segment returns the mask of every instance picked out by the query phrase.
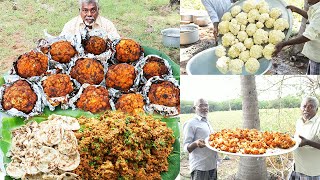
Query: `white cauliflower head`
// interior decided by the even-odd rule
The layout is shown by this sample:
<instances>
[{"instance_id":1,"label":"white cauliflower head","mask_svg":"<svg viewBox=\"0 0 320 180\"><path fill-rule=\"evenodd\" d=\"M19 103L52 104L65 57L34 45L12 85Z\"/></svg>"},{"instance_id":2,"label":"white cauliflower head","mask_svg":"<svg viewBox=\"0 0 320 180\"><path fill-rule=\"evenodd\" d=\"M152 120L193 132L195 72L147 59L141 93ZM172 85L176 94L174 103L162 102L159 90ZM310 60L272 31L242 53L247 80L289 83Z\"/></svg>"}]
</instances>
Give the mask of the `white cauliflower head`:
<instances>
[{"instance_id":1,"label":"white cauliflower head","mask_svg":"<svg viewBox=\"0 0 320 180\"><path fill-rule=\"evenodd\" d=\"M252 49L250 48L254 45L253 40L252 38L247 38L244 42L244 44L247 49Z\"/></svg>"},{"instance_id":2,"label":"white cauliflower head","mask_svg":"<svg viewBox=\"0 0 320 180\"><path fill-rule=\"evenodd\" d=\"M244 65L244 62L242 60L238 59L233 59L235 60L231 60L229 65L229 69L232 73L233 74L240 74L242 73L242 69Z\"/></svg>"},{"instance_id":3,"label":"white cauliflower head","mask_svg":"<svg viewBox=\"0 0 320 180\"><path fill-rule=\"evenodd\" d=\"M240 25L239 25L237 20L236 19L232 19L230 23L229 24L229 28L230 32L234 34L235 35L237 35L240 30Z\"/></svg>"},{"instance_id":4,"label":"white cauliflower head","mask_svg":"<svg viewBox=\"0 0 320 180\"><path fill-rule=\"evenodd\" d=\"M216 65L216 66L221 73L226 74L229 70L230 58L225 56L223 56L217 60Z\"/></svg>"},{"instance_id":5,"label":"white cauliflower head","mask_svg":"<svg viewBox=\"0 0 320 180\"><path fill-rule=\"evenodd\" d=\"M235 36L231 33L229 32L225 34L222 36L222 45L226 47L229 47L235 39Z\"/></svg>"},{"instance_id":6,"label":"white cauliflower head","mask_svg":"<svg viewBox=\"0 0 320 180\"><path fill-rule=\"evenodd\" d=\"M239 25L241 26L240 31L245 31L247 26L245 25Z\"/></svg>"},{"instance_id":7,"label":"white cauliflower head","mask_svg":"<svg viewBox=\"0 0 320 180\"><path fill-rule=\"evenodd\" d=\"M237 17L235 16L238 15L241 11L241 6L237 5L231 8L231 14L233 17Z\"/></svg>"},{"instance_id":8,"label":"white cauliflower head","mask_svg":"<svg viewBox=\"0 0 320 180\"><path fill-rule=\"evenodd\" d=\"M250 58L250 54L249 50L248 50L241 52L239 55L239 59L243 61L244 62L245 62Z\"/></svg>"},{"instance_id":9,"label":"white cauliflower head","mask_svg":"<svg viewBox=\"0 0 320 180\"><path fill-rule=\"evenodd\" d=\"M215 53L217 57L221 57L226 55L226 48L221 45L217 46L215 49Z\"/></svg>"},{"instance_id":10,"label":"white cauliflower head","mask_svg":"<svg viewBox=\"0 0 320 180\"><path fill-rule=\"evenodd\" d=\"M248 37L247 33L244 31L239 31L238 35L237 36L237 37L240 42L244 42Z\"/></svg>"},{"instance_id":11,"label":"white cauliflower head","mask_svg":"<svg viewBox=\"0 0 320 180\"><path fill-rule=\"evenodd\" d=\"M261 57L262 57L262 55L263 47L260 45L253 45L250 50L250 57L252 57L257 59Z\"/></svg>"},{"instance_id":12,"label":"white cauliflower head","mask_svg":"<svg viewBox=\"0 0 320 180\"><path fill-rule=\"evenodd\" d=\"M282 31L278 30L271 30L269 33L269 43L276 44L280 42L284 39L285 39L285 35Z\"/></svg>"},{"instance_id":13,"label":"white cauliflower head","mask_svg":"<svg viewBox=\"0 0 320 180\"><path fill-rule=\"evenodd\" d=\"M261 22L259 20L256 24L256 26L258 29L262 29L264 26L265 25Z\"/></svg>"},{"instance_id":14,"label":"white cauliflower head","mask_svg":"<svg viewBox=\"0 0 320 180\"><path fill-rule=\"evenodd\" d=\"M238 24L242 25L246 25L248 23L247 16L248 18L247 13L243 12L240 12L236 17L236 19L238 23Z\"/></svg>"},{"instance_id":15,"label":"white cauliflower head","mask_svg":"<svg viewBox=\"0 0 320 180\"><path fill-rule=\"evenodd\" d=\"M258 20L263 23L270 18L268 13L264 13L260 15Z\"/></svg>"},{"instance_id":16,"label":"white cauliflower head","mask_svg":"<svg viewBox=\"0 0 320 180\"><path fill-rule=\"evenodd\" d=\"M258 45L263 44L268 42L268 32L262 29L258 29L254 34L253 37L254 43Z\"/></svg>"},{"instance_id":17,"label":"white cauliflower head","mask_svg":"<svg viewBox=\"0 0 320 180\"><path fill-rule=\"evenodd\" d=\"M247 13L248 13L250 10L255 9L256 5L256 4L255 0L247 0L243 2L242 10Z\"/></svg>"},{"instance_id":18,"label":"white cauliflower head","mask_svg":"<svg viewBox=\"0 0 320 180\"><path fill-rule=\"evenodd\" d=\"M259 9L264 6L270 6L268 4L265 0L261 0L256 4L256 8Z\"/></svg>"},{"instance_id":19,"label":"white cauliflower head","mask_svg":"<svg viewBox=\"0 0 320 180\"><path fill-rule=\"evenodd\" d=\"M265 26L268 28L272 28L275 21L275 19L271 18L269 18L269 19L265 21Z\"/></svg>"},{"instance_id":20,"label":"white cauliflower head","mask_svg":"<svg viewBox=\"0 0 320 180\"><path fill-rule=\"evenodd\" d=\"M272 54L275 50L275 45L271 44L269 44L265 46L263 50L263 56L267 59L269 60L272 59Z\"/></svg>"},{"instance_id":21,"label":"white cauliflower head","mask_svg":"<svg viewBox=\"0 0 320 180\"><path fill-rule=\"evenodd\" d=\"M229 23L230 25L229 21L221 21L218 25L218 29L220 34L225 34L229 32Z\"/></svg>"},{"instance_id":22,"label":"white cauliflower head","mask_svg":"<svg viewBox=\"0 0 320 180\"><path fill-rule=\"evenodd\" d=\"M233 46L239 50L241 52L246 50L246 48L242 42L239 42L233 45Z\"/></svg>"},{"instance_id":23,"label":"white cauliflower head","mask_svg":"<svg viewBox=\"0 0 320 180\"><path fill-rule=\"evenodd\" d=\"M232 58L234 58L238 57L241 51L233 45L233 46L230 47L228 51L228 56Z\"/></svg>"},{"instance_id":24,"label":"white cauliflower head","mask_svg":"<svg viewBox=\"0 0 320 180\"><path fill-rule=\"evenodd\" d=\"M221 20L224 21L230 21L232 18L232 16L230 12L226 12L222 17Z\"/></svg>"},{"instance_id":25,"label":"white cauliflower head","mask_svg":"<svg viewBox=\"0 0 320 180\"><path fill-rule=\"evenodd\" d=\"M269 11L269 5L265 5L259 8L259 10L260 14L267 13L269 13L270 9Z\"/></svg>"},{"instance_id":26,"label":"white cauliflower head","mask_svg":"<svg viewBox=\"0 0 320 180\"><path fill-rule=\"evenodd\" d=\"M246 31L248 35L249 36L253 36L253 35L257 30L256 24L249 24L246 29Z\"/></svg>"},{"instance_id":27,"label":"white cauliflower head","mask_svg":"<svg viewBox=\"0 0 320 180\"><path fill-rule=\"evenodd\" d=\"M274 28L275 30L279 30L284 31L284 30L289 28L289 24L287 20L283 18L281 18L277 19L274 23Z\"/></svg>"},{"instance_id":28,"label":"white cauliflower head","mask_svg":"<svg viewBox=\"0 0 320 180\"><path fill-rule=\"evenodd\" d=\"M249 11L248 16L248 21L251 23L255 23L255 21L259 19L260 15L259 11L257 9L253 9Z\"/></svg>"},{"instance_id":29,"label":"white cauliflower head","mask_svg":"<svg viewBox=\"0 0 320 180\"><path fill-rule=\"evenodd\" d=\"M256 73L259 69L260 68L260 64L258 60L255 58L249 58L247 62L245 64L245 68L248 73L252 74Z\"/></svg>"},{"instance_id":30,"label":"white cauliflower head","mask_svg":"<svg viewBox=\"0 0 320 180\"><path fill-rule=\"evenodd\" d=\"M282 14L282 13L281 9L277 8L272 8L270 12L269 13L271 18L275 19L279 18Z\"/></svg>"}]
</instances>

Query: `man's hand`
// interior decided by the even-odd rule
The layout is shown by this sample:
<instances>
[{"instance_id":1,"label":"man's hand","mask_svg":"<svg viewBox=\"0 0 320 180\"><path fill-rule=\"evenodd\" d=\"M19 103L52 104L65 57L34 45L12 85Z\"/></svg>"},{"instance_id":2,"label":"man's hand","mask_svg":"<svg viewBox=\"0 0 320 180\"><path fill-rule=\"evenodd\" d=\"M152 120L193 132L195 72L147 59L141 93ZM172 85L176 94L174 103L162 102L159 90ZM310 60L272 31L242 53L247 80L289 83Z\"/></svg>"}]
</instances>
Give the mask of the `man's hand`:
<instances>
[{"instance_id":1,"label":"man's hand","mask_svg":"<svg viewBox=\"0 0 320 180\"><path fill-rule=\"evenodd\" d=\"M291 10L293 12L297 12L298 8L295 6L290 5L286 6L286 8Z\"/></svg>"},{"instance_id":2,"label":"man's hand","mask_svg":"<svg viewBox=\"0 0 320 180\"><path fill-rule=\"evenodd\" d=\"M202 139L200 139L196 141L197 147L198 147L202 148L206 146L205 143L206 142Z\"/></svg>"},{"instance_id":3,"label":"man's hand","mask_svg":"<svg viewBox=\"0 0 320 180\"><path fill-rule=\"evenodd\" d=\"M273 57L277 56L277 54L281 51L284 46L285 45L281 42L279 43L275 46L275 50L272 55Z\"/></svg>"},{"instance_id":4,"label":"man's hand","mask_svg":"<svg viewBox=\"0 0 320 180\"><path fill-rule=\"evenodd\" d=\"M301 138L301 143L300 141L299 147L302 147L306 145L309 145L309 140L300 135L299 136L300 140Z\"/></svg>"},{"instance_id":5,"label":"man's hand","mask_svg":"<svg viewBox=\"0 0 320 180\"><path fill-rule=\"evenodd\" d=\"M218 22L214 22L213 25L214 23L213 30L213 35L214 41L214 45L217 46L218 42L218 31L219 33L218 26Z\"/></svg>"}]
</instances>

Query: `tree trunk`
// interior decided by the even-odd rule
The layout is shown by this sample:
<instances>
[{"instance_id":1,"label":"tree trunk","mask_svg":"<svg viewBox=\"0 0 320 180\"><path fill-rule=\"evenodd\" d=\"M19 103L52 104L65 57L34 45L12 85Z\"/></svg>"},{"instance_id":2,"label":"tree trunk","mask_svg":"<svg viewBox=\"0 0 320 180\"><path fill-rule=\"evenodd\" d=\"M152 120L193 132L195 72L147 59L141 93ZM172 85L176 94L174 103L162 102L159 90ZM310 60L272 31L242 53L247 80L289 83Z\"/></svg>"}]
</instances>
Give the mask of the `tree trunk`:
<instances>
[{"instance_id":1,"label":"tree trunk","mask_svg":"<svg viewBox=\"0 0 320 180\"><path fill-rule=\"evenodd\" d=\"M260 123L259 116L258 101L255 80L255 76L251 75L247 75L245 76L241 76L241 91L243 100L242 104L243 116L243 128L247 128L251 129L254 128L260 130ZM240 162L238 167L238 171L236 177L237 180L267 180L267 175L266 162L265 158L240 157Z\"/></svg>"}]
</instances>

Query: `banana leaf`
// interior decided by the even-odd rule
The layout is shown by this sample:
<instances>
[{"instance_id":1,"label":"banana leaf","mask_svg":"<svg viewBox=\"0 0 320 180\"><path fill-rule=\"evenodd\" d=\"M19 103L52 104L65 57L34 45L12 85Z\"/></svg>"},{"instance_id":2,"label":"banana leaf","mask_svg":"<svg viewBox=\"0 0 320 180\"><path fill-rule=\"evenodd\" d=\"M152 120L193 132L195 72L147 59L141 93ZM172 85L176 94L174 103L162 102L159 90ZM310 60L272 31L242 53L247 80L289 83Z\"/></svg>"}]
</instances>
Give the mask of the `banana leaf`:
<instances>
[{"instance_id":1,"label":"banana leaf","mask_svg":"<svg viewBox=\"0 0 320 180\"><path fill-rule=\"evenodd\" d=\"M179 173L180 169L180 147L179 138L180 134L179 129L179 118L165 118L161 117L161 120L166 123L168 127L174 131L174 136L176 139L173 145L173 150L168 159L169 165L168 172L162 172L161 176L163 180L172 180L176 178ZM11 141L11 130L26 124L23 118L17 117L10 117L5 114L0 112L0 125L0 148L2 151L4 156L3 159L4 164L11 162L10 158L6 157L6 153L7 153L10 147ZM31 121L33 120L39 122L45 121L48 116L52 114L56 114L70 116L77 118L81 116L90 117L99 117L101 114L92 114L92 113L80 110L70 110L72 109L63 110L60 108L56 108L55 111L51 111L47 108L45 108L43 114L33 117L29 120ZM174 62L165 54L159 51L149 47L143 46L145 54L146 55L154 54L159 56L167 60L171 66L173 71L173 75L179 82L180 78L180 70L179 66ZM0 85L5 84L3 77L0 77ZM12 178L6 175L5 180L12 180ZM161 115L154 115L157 119Z\"/></svg>"}]
</instances>

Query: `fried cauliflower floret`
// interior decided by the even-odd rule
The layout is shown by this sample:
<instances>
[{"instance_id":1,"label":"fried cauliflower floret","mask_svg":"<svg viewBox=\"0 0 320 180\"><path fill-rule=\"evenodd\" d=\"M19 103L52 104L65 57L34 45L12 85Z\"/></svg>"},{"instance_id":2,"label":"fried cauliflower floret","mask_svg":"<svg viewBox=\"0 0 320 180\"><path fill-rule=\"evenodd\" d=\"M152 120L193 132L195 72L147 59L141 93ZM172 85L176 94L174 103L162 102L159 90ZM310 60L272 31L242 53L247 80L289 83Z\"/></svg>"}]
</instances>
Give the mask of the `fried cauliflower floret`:
<instances>
[{"instance_id":1,"label":"fried cauliflower floret","mask_svg":"<svg viewBox=\"0 0 320 180\"><path fill-rule=\"evenodd\" d=\"M106 110L111 109L109 101L109 97L108 90L105 88L101 86L96 87L94 86L90 86L85 89L76 103L76 106L80 109L94 113L96 113L101 112Z\"/></svg>"},{"instance_id":2,"label":"fried cauliflower floret","mask_svg":"<svg viewBox=\"0 0 320 180\"><path fill-rule=\"evenodd\" d=\"M129 94L125 94L121 95L121 97L117 100L116 105L115 104L117 110L118 110L132 114L134 114L144 112L143 107L145 105L143 97L141 94L137 94L131 93Z\"/></svg>"},{"instance_id":3,"label":"fried cauliflower floret","mask_svg":"<svg viewBox=\"0 0 320 180\"><path fill-rule=\"evenodd\" d=\"M229 24L229 29L232 34L237 35L240 30L241 27L238 23L236 19L232 19L230 23Z\"/></svg>"},{"instance_id":4,"label":"fried cauliflower floret","mask_svg":"<svg viewBox=\"0 0 320 180\"><path fill-rule=\"evenodd\" d=\"M54 97L60 97L65 96L73 91L73 84L68 75L64 74L55 74L49 76L42 82L42 86L44 91L47 96L51 98Z\"/></svg>"},{"instance_id":5,"label":"fried cauliflower floret","mask_svg":"<svg viewBox=\"0 0 320 180\"><path fill-rule=\"evenodd\" d=\"M246 40L245 38L244 44L247 49L251 49L251 48L254 44L252 38L247 38Z\"/></svg>"},{"instance_id":6,"label":"fried cauliflower floret","mask_svg":"<svg viewBox=\"0 0 320 180\"><path fill-rule=\"evenodd\" d=\"M222 17L221 20L224 21L230 21L232 18L232 16L230 12L226 12Z\"/></svg>"},{"instance_id":7,"label":"fried cauliflower floret","mask_svg":"<svg viewBox=\"0 0 320 180\"><path fill-rule=\"evenodd\" d=\"M110 66L106 74L106 86L109 88L114 88L120 90L125 91L129 90L131 86L133 86L136 75L134 66L124 63L120 64L118 64Z\"/></svg>"},{"instance_id":8,"label":"fried cauliflower floret","mask_svg":"<svg viewBox=\"0 0 320 180\"><path fill-rule=\"evenodd\" d=\"M281 9L277 8L272 8L269 13L270 17L274 19L275 19L279 18L282 14L282 13Z\"/></svg>"},{"instance_id":9,"label":"fried cauliflower floret","mask_svg":"<svg viewBox=\"0 0 320 180\"><path fill-rule=\"evenodd\" d=\"M225 34L229 32L229 26L230 22L228 21L224 21L220 22L218 26L219 32L221 34Z\"/></svg>"},{"instance_id":10,"label":"fried cauliflower floret","mask_svg":"<svg viewBox=\"0 0 320 180\"><path fill-rule=\"evenodd\" d=\"M20 58L19 58L15 67L18 75L24 78L27 78L35 76L40 76L42 75L47 71L48 67L48 57L40 52L31 51L28 53L23 54Z\"/></svg>"},{"instance_id":11,"label":"fried cauliflower floret","mask_svg":"<svg viewBox=\"0 0 320 180\"><path fill-rule=\"evenodd\" d=\"M266 23L264 22L270 18L268 13L264 13L260 15L258 20L260 21L258 22Z\"/></svg>"},{"instance_id":12,"label":"fried cauliflower floret","mask_svg":"<svg viewBox=\"0 0 320 180\"><path fill-rule=\"evenodd\" d=\"M72 57L74 57L77 53L77 52L73 46L72 46L70 42L66 41L60 41L53 43L51 46L50 52L52 59L58 62L63 63L69 63Z\"/></svg>"},{"instance_id":13,"label":"fried cauliflower floret","mask_svg":"<svg viewBox=\"0 0 320 180\"><path fill-rule=\"evenodd\" d=\"M265 21L265 26L268 28L272 28L274 24L275 20L276 19L270 18L269 19Z\"/></svg>"},{"instance_id":14,"label":"fried cauliflower floret","mask_svg":"<svg viewBox=\"0 0 320 180\"><path fill-rule=\"evenodd\" d=\"M75 79L81 84L83 84L85 83L98 85L99 84L103 81L104 75L104 68L102 64L98 61L94 59L90 58L81 58L77 60L75 64L72 68L70 72L70 76Z\"/></svg>"},{"instance_id":15,"label":"fried cauliflower floret","mask_svg":"<svg viewBox=\"0 0 320 180\"><path fill-rule=\"evenodd\" d=\"M256 5L256 2L253 0L247 0L243 2L242 10L247 13L251 10L254 9L255 9Z\"/></svg>"},{"instance_id":16,"label":"fried cauliflower floret","mask_svg":"<svg viewBox=\"0 0 320 180\"><path fill-rule=\"evenodd\" d=\"M231 33L230 32L226 33L226 34L222 36L222 45L225 47L229 47L235 39L235 36Z\"/></svg>"},{"instance_id":17,"label":"fried cauliflower floret","mask_svg":"<svg viewBox=\"0 0 320 180\"><path fill-rule=\"evenodd\" d=\"M248 73L253 74L257 72L260 67L260 64L258 60L254 58L249 58L247 62L245 64L245 68Z\"/></svg>"},{"instance_id":18,"label":"fried cauliflower floret","mask_svg":"<svg viewBox=\"0 0 320 180\"><path fill-rule=\"evenodd\" d=\"M150 98L150 103L155 104L163 105L165 106L174 107L180 105L180 89L177 87L171 82L167 81L162 81L164 82L157 83L153 83L150 88L148 94L149 100Z\"/></svg>"},{"instance_id":19,"label":"fried cauliflower floret","mask_svg":"<svg viewBox=\"0 0 320 180\"><path fill-rule=\"evenodd\" d=\"M91 53L95 55L98 55L106 51L107 47L106 41L102 38L97 36L91 36L85 43L84 49L89 53Z\"/></svg>"},{"instance_id":20,"label":"fried cauliflower floret","mask_svg":"<svg viewBox=\"0 0 320 180\"><path fill-rule=\"evenodd\" d=\"M257 30L256 24L249 24L246 29L246 34L247 32L248 36L253 36L253 35Z\"/></svg>"},{"instance_id":21,"label":"fried cauliflower floret","mask_svg":"<svg viewBox=\"0 0 320 180\"><path fill-rule=\"evenodd\" d=\"M29 113L31 112L35 105L37 100L37 96L35 92L33 90L28 82L23 80L19 80L15 82L11 85L12 86L7 87L4 91L2 102L2 107L3 105L4 110L10 110L11 108L15 108L18 110L28 114Z\"/></svg>"},{"instance_id":22,"label":"fried cauliflower floret","mask_svg":"<svg viewBox=\"0 0 320 180\"><path fill-rule=\"evenodd\" d=\"M275 50L275 45L271 44L269 44L265 46L263 50L263 56L267 59L269 60L272 59L272 54Z\"/></svg>"},{"instance_id":23,"label":"fried cauliflower floret","mask_svg":"<svg viewBox=\"0 0 320 180\"><path fill-rule=\"evenodd\" d=\"M249 11L248 16L248 22L252 23L256 23L254 22L259 19L260 15L259 11L257 9L253 9Z\"/></svg>"},{"instance_id":24,"label":"fried cauliflower floret","mask_svg":"<svg viewBox=\"0 0 320 180\"><path fill-rule=\"evenodd\" d=\"M236 17L236 15L238 15L241 11L241 6L237 5L233 7L232 7L230 12L232 13L230 14L234 17Z\"/></svg>"},{"instance_id":25,"label":"fried cauliflower floret","mask_svg":"<svg viewBox=\"0 0 320 180\"><path fill-rule=\"evenodd\" d=\"M284 39L285 39L285 35L282 31L278 30L271 30L269 33L269 43L276 44L280 42Z\"/></svg>"},{"instance_id":26,"label":"fried cauliflower floret","mask_svg":"<svg viewBox=\"0 0 320 180\"><path fill-rule=\"evenodd\" d=\"M215 50L215 54L217 57L221 57L226 55L226 48L221 45L220 45L216 47Z\"/></svg>"},{"instance_id":27,"label":"fried cauliflower floret","mask_svg":"<svg viewBox=\"0 0 320 180\"><path fill-rule=\"evenodd\" d=\"M225 56L223 56L217 60L216 65L216 66L221 73L226 74L229 70L229 68L230 58Z\"/></svg>"},{"instance_id":28,"label":"fried cauliflower floret","mask_svg":"<svg viewBox=\"0 0 320 180\"><path fill-rule=\"evenodd\" d=\"M250 50L250 57L252 57L257 59L261 57L262 57L262 55L263 47L260 45L253 45Z\"/></svg>"},{"instance_id":29,"label":"fried cauliflower floret","mask_svg":"<svg viewBox=\"0 0 320 180\"><path fill-rule=\"evenodd\" d=\"M238 59L233 59L235 60L231 60L229 65L229 69L232 73L233 74L241 74L242 72L242 67L244 66L244 62L242 60Z\"/></svg>"},{"instance_id":30,"label":"fried cauliflower floret","mask_svg":"<svg viewBox=\"0 0 320 180\"><path fill-rule=\"evenodd\" d=\"M143 51L140 45L135 41L131 39L122 39L116 46L116 59L120 62L133 62L139 60L140 56L142 55Z\"/></svg>"},{"instance_id":31,"label":"fried cauliflower floret","mask_svg":"<svg viewBox=\"0 0 320 180\"><path fill-rule=\"evenodd\" d=\"M289 24L287 20L283 18L278 18L280 19L275 20L274 25L274 30L279 30L284 31L284 30L289 28Z\"/></svg>"},{"instance_id":32,"label":"fried cauliflower floret","mask_svg":"<svg viewBox=\"0 0 320 180\"><path fill-rule=\"evenodd\" d=\"M154 76L162 76L170 73L168 69L164 63L162 59L155 57L151 56L153 57L149 57L146 61L146 63L143 67L143 76L147 79L149 79Z\"/></svg>"},{"instance_id":33,"label":"fried cauliflower floret","mask_svg":"<svg viewBox=\"0 0 320 180\"><path fill-rule=\"evenodd\" d=\"M254 34L253 37L254 43L257 45L263 44L268 42L268 34L269 36L268 32L262 29L258 29Z\"/></svg>"},{"instance_id":34,"label":"fried cauliflower floret","mask_svg":"<svg viewBox=\"0 0 320 180\"><path fill-rule=\"evenodd\" d=\"M262 29L264 26L265 25L261 22L259 20L256 24L256 26L258 29Z\"/></svg>"},{"instance_id":35,"label":"fried cauliflower floret","mask_svg":"<svg viewBox=\"0 0 320 180\"><path fill-rule=\"evenodd\" d=\"M250 57L250 52L251 51L247 50L242 52L239 54L239 59L243 61L244 62L246 62Z\"/></svg>"},{"instance_id":36,"label":"fried cauliflower floret","mask_svg":"<svg viewBox=\"0 0 320 180\"><path fill-rule=\"evenodd\" d=\"M241 25L246 25L248 22L247 17L248 19L247 13L243 12L240 12L236 17L237 22Z\"/></svg>"}]
</instances>

